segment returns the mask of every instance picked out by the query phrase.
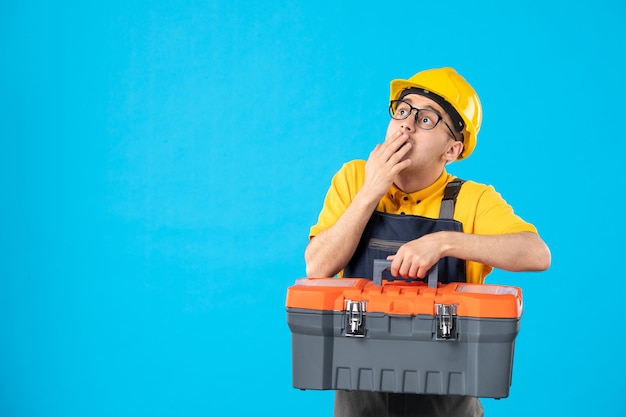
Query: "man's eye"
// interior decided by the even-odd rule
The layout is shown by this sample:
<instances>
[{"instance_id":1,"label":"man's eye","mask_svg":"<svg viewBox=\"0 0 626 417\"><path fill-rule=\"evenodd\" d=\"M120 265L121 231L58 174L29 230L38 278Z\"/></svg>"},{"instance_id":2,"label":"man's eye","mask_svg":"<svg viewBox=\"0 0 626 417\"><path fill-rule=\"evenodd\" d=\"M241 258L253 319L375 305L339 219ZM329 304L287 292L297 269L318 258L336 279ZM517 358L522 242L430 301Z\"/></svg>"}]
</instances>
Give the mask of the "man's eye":
<instances>
[{"instance_id":1,"label":"man's eye","mask_svg":"<svg viewBox=\"0 0 626 417\"><path fill-rule=\"evenodd\" d=\"M396 110L396 114L399 116L404 117L408 117L411 111L410 107L405 104L406 103L400 103Z\"/></svg>"},{"instance_id":2,"label":"man's eye","mask_svg":"<svg viewBox=\"0 0 626 417\"><path fill-rule=\"evenodd\" d=\"M427 125L432 125L433 122L431 118L427 116L422 116L421 119L420 118L422 124Z\"/></svg>"}]
</instances>

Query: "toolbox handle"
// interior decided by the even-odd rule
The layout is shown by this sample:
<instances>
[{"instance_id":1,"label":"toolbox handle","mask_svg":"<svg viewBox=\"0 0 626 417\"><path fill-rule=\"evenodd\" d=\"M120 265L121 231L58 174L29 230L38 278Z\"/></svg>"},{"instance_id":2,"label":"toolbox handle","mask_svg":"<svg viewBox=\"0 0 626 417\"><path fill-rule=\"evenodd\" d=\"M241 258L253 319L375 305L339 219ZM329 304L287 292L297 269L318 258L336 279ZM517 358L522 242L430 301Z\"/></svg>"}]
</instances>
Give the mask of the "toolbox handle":
<instances>
[{"instance_id":1,"label":"toolbox handle","mask_svg":"<svg viewBox=\"0 0 626 417\"><path fill-rule=\"evenodd\" d=\"M375 259L373 267L373 284L378 286L382 285L382 280L383 272L390 271L392 261L384 259ZM427 279L428 284L428 288L437 288L438 274L438 262L430 269Z\"/></svg>"}]
</instances>

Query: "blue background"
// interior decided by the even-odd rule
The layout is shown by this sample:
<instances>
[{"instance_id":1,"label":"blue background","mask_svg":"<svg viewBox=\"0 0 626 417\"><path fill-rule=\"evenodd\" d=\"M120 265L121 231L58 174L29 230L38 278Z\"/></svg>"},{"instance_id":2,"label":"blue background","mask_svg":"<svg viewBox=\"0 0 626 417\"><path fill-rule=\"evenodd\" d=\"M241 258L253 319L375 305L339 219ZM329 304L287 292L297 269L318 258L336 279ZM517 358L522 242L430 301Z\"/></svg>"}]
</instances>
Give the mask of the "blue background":
<instances>
[{"instance_id":1,"label":"blue background","mask_svg":"<svg viewBox=\"0 0 626 417\"><path fill-rule=\"evenodd\" d=\"M483 401L487 415L622 416L626 367L623 360L623 241L621 166L623 162L626 12L618 1L439 2L255 1L161 1L57 2L4 0L0 4L0 165L0 416L201 416L222 414L235 407L234 415L331 415L333 392L299 391L291 387L291 346L284 305L287 287L304 274L303 250L333 173L348 159L365 158L386 132L389 81L432 67L452 66L465 76L480 94L485 114L476 153L448 168L455 175L494 185L521 216L535 224L552 251L553 265L547 273L492 273L487 282L522 286L524 293L524 315L516 346L513 381L509 399Z\"/></svg>"}]
</instances>

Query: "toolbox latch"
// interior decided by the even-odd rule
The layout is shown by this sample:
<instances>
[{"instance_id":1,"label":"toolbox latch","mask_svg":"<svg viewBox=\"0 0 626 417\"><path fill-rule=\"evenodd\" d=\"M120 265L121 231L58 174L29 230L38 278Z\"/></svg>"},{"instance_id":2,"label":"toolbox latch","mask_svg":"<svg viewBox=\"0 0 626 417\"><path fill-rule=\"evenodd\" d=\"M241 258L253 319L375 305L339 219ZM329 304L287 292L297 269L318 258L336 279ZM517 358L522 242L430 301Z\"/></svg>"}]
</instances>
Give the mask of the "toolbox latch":
<instances>
[{"instance_id":1,"label":"toolbox latch","mask_svg":"<svg viewBox=\"0 0 626 417\"><path fill-rule=\"evenodd\" d=\"M346 313L345 315L346 319L345 324L345 336L350 337L365 337L365 319L366 301L359 301L345 300Z\"/></svg>"},{"instance_id":2,"label":"toolbox latch","mask_svg":"<svg viewBox=\"0 0 626 417\"><path fill-rule=\"evenodd\" d=\"M436 310L436 331L435 340L456 340L457 336L457 304L435 304Z\"/></svg>"}]
</instances>

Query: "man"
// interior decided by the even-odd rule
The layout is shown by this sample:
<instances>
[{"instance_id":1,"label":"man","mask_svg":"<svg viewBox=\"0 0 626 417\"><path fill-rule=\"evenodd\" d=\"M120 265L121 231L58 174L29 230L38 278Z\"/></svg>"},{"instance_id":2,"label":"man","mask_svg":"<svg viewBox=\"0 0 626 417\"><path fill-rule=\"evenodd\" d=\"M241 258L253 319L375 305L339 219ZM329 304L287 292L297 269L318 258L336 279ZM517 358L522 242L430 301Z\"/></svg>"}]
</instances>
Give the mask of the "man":
<instances>
[{"instance_id":1,"label":"man","mask_svg":"<svg viewBox=\"0 0 626 417\"><path fill-rule=\"evenodd\" d=\"M470 84L452 68L439 68L419 72L407 80L391 81L390 104L390 120L385 140L374 148L367 161L356 160L347 163L335 174L317 223L310 230L310 241L305 251L306 271L308 277L329 277L338 274L347 277L372 277L372 259L383 258L391 260L391 275L423 279L437 263L439 282L463 281L481 284L494 267L510 271L542 271L550 267L551 253L533 225L522 220L491 186L457 179L446 172L445 166L453 161L466 158L473 152L482 119L482 109L478 96ZM470 397L336 391L335 416L431 416L435 415L466 416L483 416L483 410L478 399Z\"/></svg>"}]
</instances>

